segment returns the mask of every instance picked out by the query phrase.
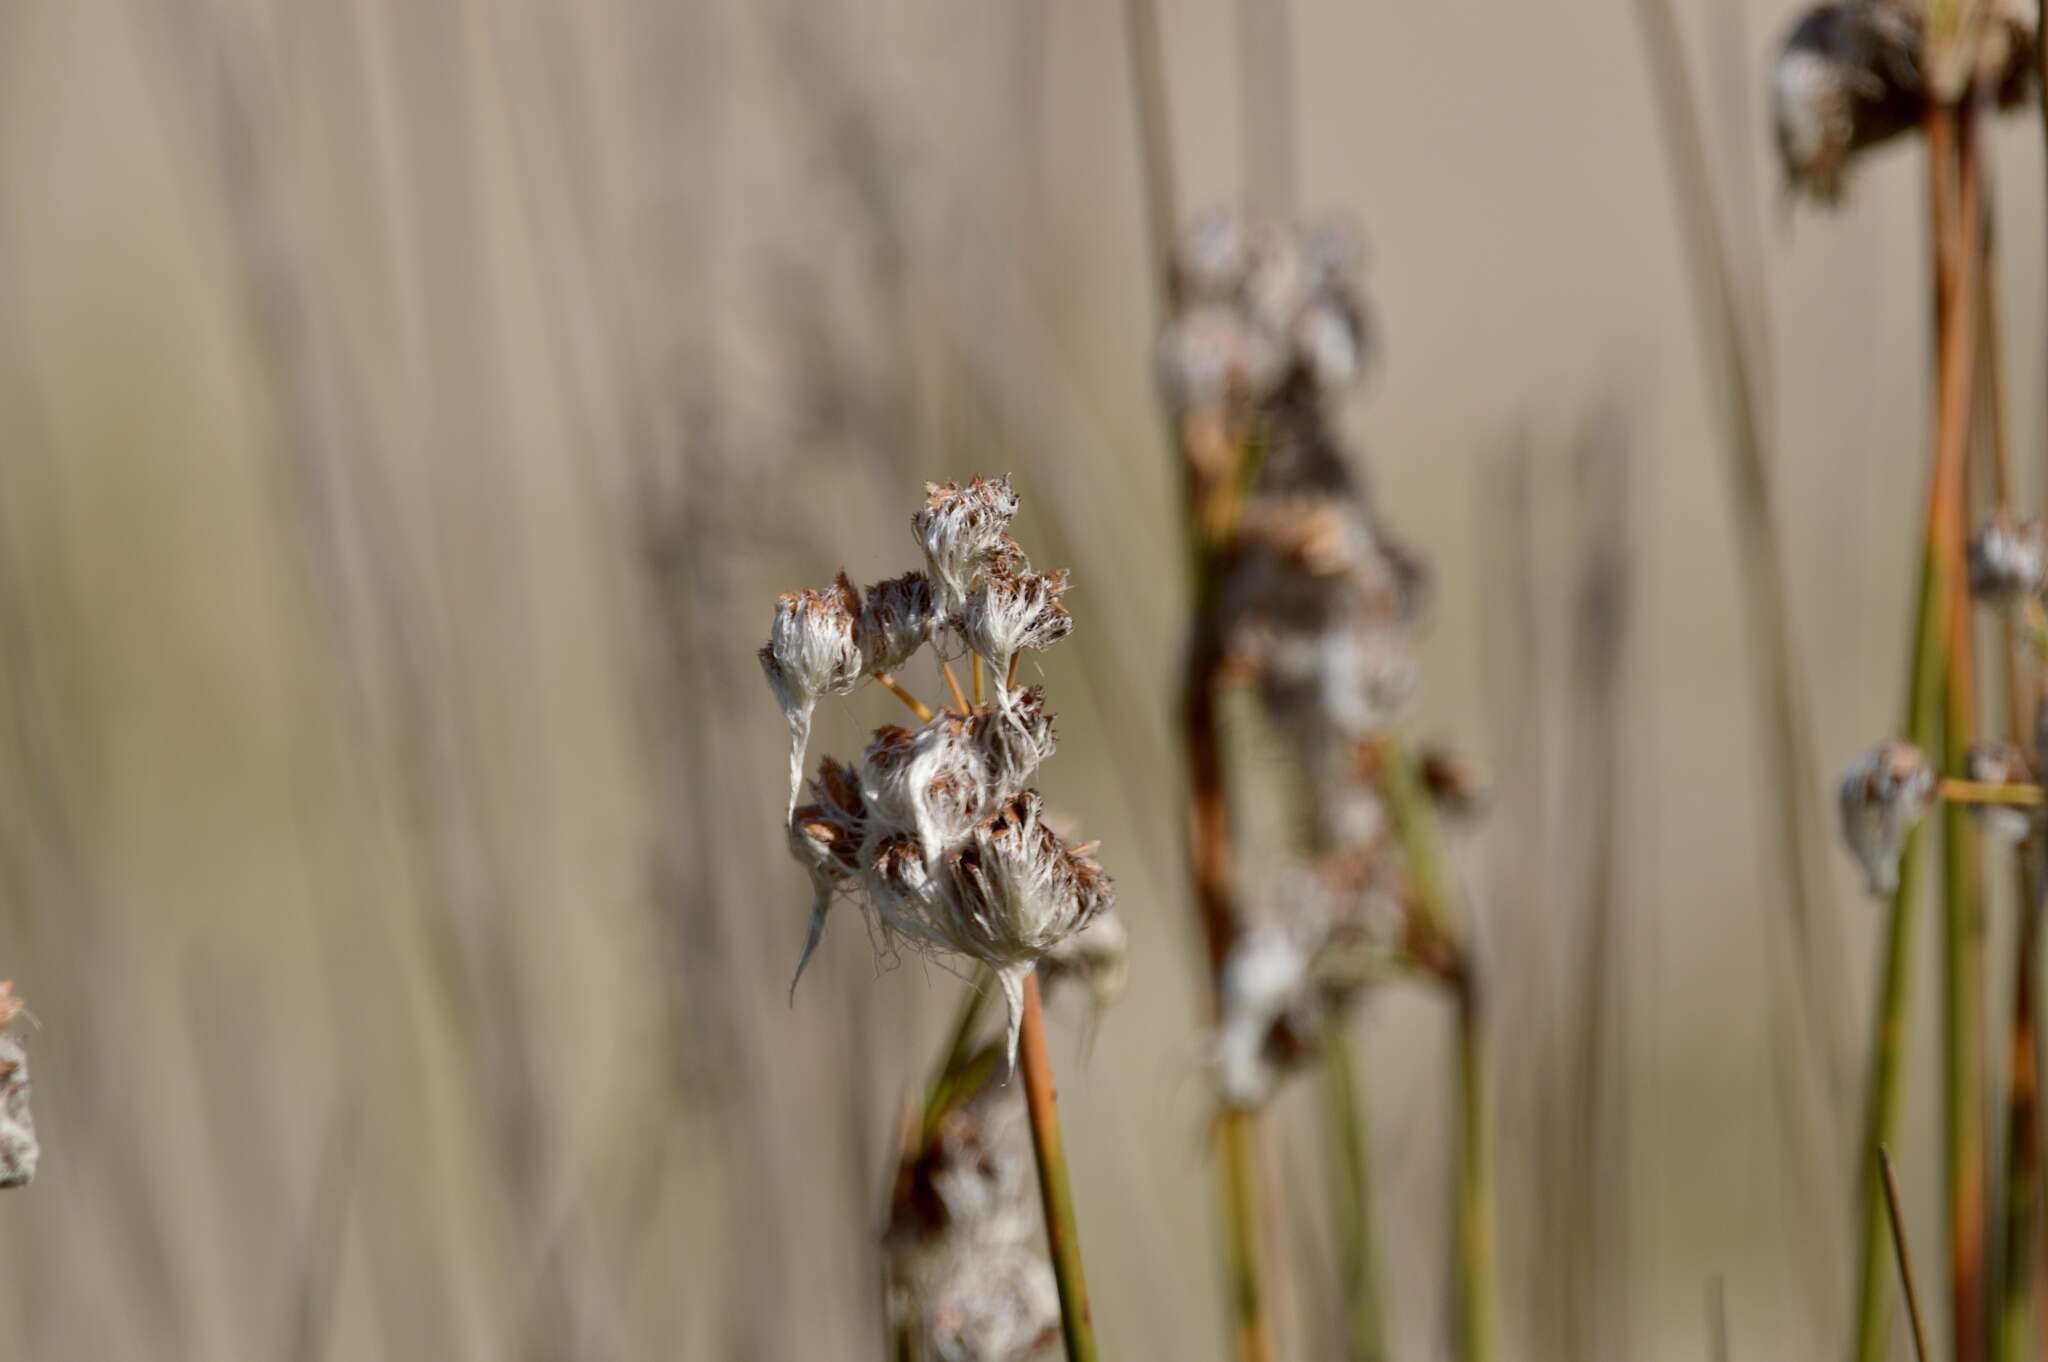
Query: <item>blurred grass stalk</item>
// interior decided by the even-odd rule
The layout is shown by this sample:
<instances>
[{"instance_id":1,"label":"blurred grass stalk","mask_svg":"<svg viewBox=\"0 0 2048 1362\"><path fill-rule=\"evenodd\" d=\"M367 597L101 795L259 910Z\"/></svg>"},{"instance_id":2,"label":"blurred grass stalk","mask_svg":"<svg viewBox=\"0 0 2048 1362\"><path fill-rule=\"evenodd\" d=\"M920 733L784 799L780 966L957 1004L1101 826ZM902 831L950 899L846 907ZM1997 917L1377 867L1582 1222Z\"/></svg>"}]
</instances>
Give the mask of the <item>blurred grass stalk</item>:
<instances>
[{"instance_id":1,"label":"blurred grass stalk","mask_svg":"<svg viewBox=\"0 0 2048 1362\"><path fill-rule=\"evenodd\" d=\"M1936 496L1930 499L1929 543L1942 568L1947 635L1946 708L1942 767L1951 774L1963 774L1975 726L1975 683L1963 548L1974 361L1979 335L1975 320L1982 246L1980 172L1970 107L1937 98L1928 110L1927 137L1930 213L1936 257L1937 346ZM1977 869L1977 832L1967 811L1950 804L1944 826L1945 1140L1951 1269L1953 1358L1973 1362L1984 1355L1986 1202L1983 1092L1983 928Z\"/></svg>"},{"instance_id":2,"label":"blurred grass stalk","mask_svg":"<svg viewBox=\"0 0 2048 1362\"><path fill-rule=\"evenodd\" d=\"M1389 816L1406 860L1430 955L1452 983L1456 1006L1457 1094L1458 1137L1455 1202L1459 1356L1466 1362L1490 1362L1494 1358L1498 1294L1495 1264L1495 1217L1488 1132L1485 1045L1481 992L1469 935L1460 932L1451 909L1434 815L1410 750L1392 733L1378 740L1379 763Z\"/></svg>"},{"instance_id":3,"label":"blurred grass stalk","mask_svg":"<svg viewBox=\"0 0 2048 1362\"><path fill-rule=\"evenodd\" d=\"M1370 1152L1355 1072L1353 1053L1344 1019L1333 1015L1325 1024L1321 1038L1321 1061L1326 1102L1329 1154L1333 1171L1334 1213L1338 1223L1339 1262L1345 1309L1345 1338L1350 1362L1388 1362L1373 1229Z\"/></svg>"},{"instance_id":4,"label":"blurred grass stalk","mask_svg":"<svg viewBox=\"0 0 2048 1362\"><path fill-rule=\"evenodd\" d=\"M1222 539L1210 514L1212 497L1202 486L1188 448L1190 432L1176 427L1174 435L1182 469L1193 575L1191 634L1183 679L1181 726L1189 791L1187 847L1207 954L1211 1016L1219 1015L1222 971L1238 927L1232 882L1230 824L1215 693L1221 659L1210 618L1216 596ZM1255 1135L1250 1112L1226 1106L1218 1114L1214 1133L1224 1212L1223 1234L1235 1356L1242 1362L1269 1362L1273 1355L1259 1248ZM1172 307L1178 285L1171 265L1177 217L1160 35L1153 0L1126 0L1125 16L1148 234L1166 308Z\"/></svg>"}]
</instances>

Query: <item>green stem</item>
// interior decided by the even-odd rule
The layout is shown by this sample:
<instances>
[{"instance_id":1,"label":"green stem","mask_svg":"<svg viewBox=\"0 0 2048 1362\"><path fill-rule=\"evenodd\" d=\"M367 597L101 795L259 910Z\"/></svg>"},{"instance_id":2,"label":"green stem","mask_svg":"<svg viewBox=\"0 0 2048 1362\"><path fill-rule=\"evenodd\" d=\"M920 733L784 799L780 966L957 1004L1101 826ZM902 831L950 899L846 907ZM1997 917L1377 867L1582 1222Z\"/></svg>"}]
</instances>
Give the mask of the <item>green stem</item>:
<instances>
[{"instance_id":1,"label":"green stem","mask_svg":"<svg viewBox=\"0 0 2048 1362\"><path fill-rule=\"evenodd\" d=\"M1026 981L1019 1056L1038 1171L1045 1230L1061 1307L1063 1333L1069 1362L1096 1362L1099 1356L1093 1330L1072 1193L1057 1116L1056 1099L1044 1033L1039 985L1035 971Z\"/></svg>"},{"instance_id":2,"label":"green stem","mask_svg":"<svg viewBox=\"0 0 2048 1362\"><path fill-rule=\"evenodd\" d=\"M1234 1355L1243 1362L1271 1362L1272 1352L1265 1325L1263 1279L1259 1249L1252 1111L1226 1107L1218 1116L1219 1171L1221 1176L1226 1256L1229 1276Z\"/></svg>"},{"instance_id":3,"label":"green stem","mask_svg":"<svg viewBox=\"0 0 2048 1362\"><path fill-rule=\"evenodd\" d=\"M1494 1355L1497 1290L1494 1256L1494 1210L1490 1167L1483 1023L1476 963L1468 946L1461 943L1448 899L1446 871L1429 801L1422 789L1412 755L1391 733L1378 741L1381 786L1394 830L1403 850L1420 920L1418 932L1428 959L1449 979L1457 999L1458 1162L1455 1191L1459 1288L1459 1343L1462 1362L1489 1362Z\"/></svg>"},{"instance_id":4,"label":"green stem","mask_svg":"<svg viewBox=\"0 0 2048 1362\"><path fill-rule=\"evenodd\" d=\"M1496 1299L1494 1256L1494 1219L1485 1089L1484 1032L1476 984L1468 974L1460 982L1458 1015L1459 1161L1457 1188L1458 1251L1461 1281L1459 1304L1461 1354L1466 1362L1489 1362L1494 1352Z\"/></svg>"},{"instance_id":5,"label":"green stem","mask_svg":"<svg viewBox=\"0 0 2048 1362\"><path fill-rule=\"evenodd\" d=\"M1349 1038L1342 1019L1333 1015L1324 1026L1321 1047L1332 1176L1335 1198L1349 1362L1386 1362L1387 1355L1373 1226L1369 1147Z\"/></svg>"},{"instance_id":6,"label":"green stem","mask_svg":"<svg viewBox=\"0 0 2048 1362\"><path fill-rule=\"evenodd\" d=\"M1919 907L1926 833L1923 825L1906 838L1888 919L1883 974L1872 1030L1871 1065L1859 1162L1860 1221L1854 1362L1880 1362L1886 1351L1890 1270L1886 1262L1886 1216L1878 1151L1894 1140L1898 1122L1915 929ZM1906 720L1908 741L1931 751L1938 736L1946 593L1941 559L1931 538L1924 546Z\"/></svg>"}]
</instances>

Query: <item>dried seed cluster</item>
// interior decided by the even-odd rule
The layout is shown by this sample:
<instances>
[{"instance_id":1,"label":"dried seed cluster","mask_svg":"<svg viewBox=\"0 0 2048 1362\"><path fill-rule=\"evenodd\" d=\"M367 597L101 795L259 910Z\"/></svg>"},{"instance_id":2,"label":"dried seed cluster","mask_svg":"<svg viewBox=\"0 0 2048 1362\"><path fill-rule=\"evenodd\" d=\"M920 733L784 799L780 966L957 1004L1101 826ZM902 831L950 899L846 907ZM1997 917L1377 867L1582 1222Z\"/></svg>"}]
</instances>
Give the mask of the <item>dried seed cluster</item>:
<instances>
[{"instance_id":1,"label":"dried seed cluster","mask_svg":"<svg viewBox=\"0 0 2048 1362\"><path fill-rule=\"evenodd\" d=\"M0 980L0 1189L25 1186L33 1179L39 1162L40 1150L30 1108L31 1091L26 1053L18 1037L6 1029L26 1011L23 1003L14 993L11 981Z\"/></svg>"},{"instance_id":2,"label":"dried seed cluster","mask_svg":"<svg viewBox=\"0 0 2048 1362\"><path fill-rule=\"evenodd\" d=\"M1009 1045L1014 1056L1024 980L1037 962L1111 909L1114 887L1087 845L1069 845L1049 824L1041 796L1029 784L1055 747L1054 719L1041 687L1016 685L1013 664L1023 651L1046 648L1071 633L1066 571L1036 573L1008 530L1019 501L1006 478L975 480L931 485L912 523L928 567L856 593L842 573L832 589L781 596L760 661L790 725L792 780L788 825L790 850L812 877L815 901L798 977L822 936L829 908L841 894L854 897L885 950L900 942L922 952L967 956L991 967L1010 1005ZM876 730L857 765L824 758L810 784L810 800L796 803L812 709L819 697L899 667L928 643L941 650L957 641L991 666L993 702L942 711L915 730L891 725Z\"/></svg>"},{"instance_id":3,"label":"dried seed cluster","mask_svg":"<svg viewBox=\"0 0 2048 1362\"><path fill-rule=\"evenodd\" d=\"M924 1341L928 1355L949 1362L1015 1362L1059 1356L1061 1334L1057 1288L1051 1269L1032 1239L1036 1222L1028 1155L1022 1140L1015 1092L990 1083L945 1113L922 1146L910 1149L899 1164L884 1241L891 1327L910 1330Z\"/></svg>"},{"instance_id":4,"label":"dried seed cluster","mask_svg":"<svg viewBox=\"0 0 2048 1362\"><path fill-rule=\"evenodd\" d=\"M1936 788L1935 772L1920 749L1901 741L1886 741L1857 759L1845 772L1840 787L1840 813L1844 839L1864 870L1869 893L1888 896L1898 888L1900 858L1908 835L1933 805Z\"/></svg>"},{"instance_id":5,"label":"dried seed cluster","mask_svg":"<svg viewBox=\"0 0 2048 1362\"><path fill-rule=\"evenodd\" d=\"M1778 147L1788 186L1821 203L1839 202L1851 162L1858 154L1919 126L1925 118L1929 95L1923 8L1906 0L1829 0L1805 11L1787 30L1771 72L1771 100ZM1982 28L1975 57L1976 79L1993 93L2000 107L2011 109L2026 100L2034 77L2034 31L2028 8L2002 2Z\"/></svg>"},{"instance_id":6,"label":"dried seed cluster","mask_svg":"<svg viewBox=\"0 0 2048 1362\"><path fill-rule=\"evenodd\" d=\"M1265 916L1241 932L1224 967L1214 1061L1222 1100L1237 1106L1259 1105L1314 1050L1325 1018L1402 960L1445 964L1441 941L1418 943L1412 889L1386 814L1377 751L1416 685L1414 637L1427 585L1420 563L1387 534L1336 433L1330 408L1361 370L1369 333L1349 242L1329 229L1290 230L1223 212L1199 221L1181 247L1175 267L1181 301L1160 344L1164 385L1212 507L1227 507L1215 642L1225 674L1250 685L1290 743L1315 808L1311 862L1284 877ZM1451 761L1442 766L1445 804L1470 803L1469 770ZM1255 471L1241 496L1235 486L1246 466Z\"/></svg>"}]
</instances>

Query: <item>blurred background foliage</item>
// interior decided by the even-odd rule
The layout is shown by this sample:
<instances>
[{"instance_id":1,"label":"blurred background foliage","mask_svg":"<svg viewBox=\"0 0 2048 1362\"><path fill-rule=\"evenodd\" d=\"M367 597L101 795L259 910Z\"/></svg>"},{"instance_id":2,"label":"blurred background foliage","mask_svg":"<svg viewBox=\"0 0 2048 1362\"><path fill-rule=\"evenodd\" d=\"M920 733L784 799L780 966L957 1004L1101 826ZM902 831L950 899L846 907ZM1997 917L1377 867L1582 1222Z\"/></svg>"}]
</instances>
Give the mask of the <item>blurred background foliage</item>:
<instances>
[{"instance_id":1,"label":"blurred background foliage","mask_svg":"<svg viewBox=\"0 0 2048 1362\"><path fill-rule=\"evenodd\" d=\"M881 1346L875 1231L898 1106L938 1045L960 984L911 960L882 979L851 918L838 921L791 1008L784 995L809 900L778 826L784 731L753 662L776 591L910 566L907 515L924 479L1010 471L1035 557L1074 568L1076 639L1044 663L1064 742L1047 793L1103 846L1133 938L1131 994L1084 1051L1082 1016L1054 1008L1064 1110L1104 1346L1114 1357L1222 1356L1194 930L1179 853L1181 794L1170 725L1184 602L1176 488L1152 384L1154 303L1118 8L1063 0L602 0L571 6L524 0L17 0L0 11L0 967L32 1005L42 1174L0 1205L0 1355L18 1358L855 1358ZM1383 350L1347 415L1384 516L1435 570L1418 730L1484 758L1496 776L1489 816L1457 849L1493 986L1506 1356L1705 1357L1704 1299L1719 1278L1739 1354L1793 1357L1836 1346L1847 1308L1850 1159L1878 917L1833 849L1822 948L1801 963L1755 813L1768 798L1720 447L1634 14L1622 0L1471 6L1161 4L1183 202L1292 196L1361 230ZM1694 2L1682 14L1725 222L1758 302L1800 674L1824 773L1895 724L1928 428L1927 272L1917 155L1878 155L1839 216L1789 211L1760 119L1764 56L1792 6ZM1398 1355L1445 1355L1446 1009L1417 989L1375 999L1358 1022ZM1338 1328L1313 1085L1296 1085L1268 1140L1284 1356L1331 1356ZM1993 132L1999 274L2016 447L2043 449L2043 215L2038 130L2023 118ZM1909 1200L1933 1235L1932 1107L1914 1099L1905 1138ZM824 711L813 748L853 750L886 696ZM1245 723L1240 760L1274 760Z\"/></svg>"}]
</instances>

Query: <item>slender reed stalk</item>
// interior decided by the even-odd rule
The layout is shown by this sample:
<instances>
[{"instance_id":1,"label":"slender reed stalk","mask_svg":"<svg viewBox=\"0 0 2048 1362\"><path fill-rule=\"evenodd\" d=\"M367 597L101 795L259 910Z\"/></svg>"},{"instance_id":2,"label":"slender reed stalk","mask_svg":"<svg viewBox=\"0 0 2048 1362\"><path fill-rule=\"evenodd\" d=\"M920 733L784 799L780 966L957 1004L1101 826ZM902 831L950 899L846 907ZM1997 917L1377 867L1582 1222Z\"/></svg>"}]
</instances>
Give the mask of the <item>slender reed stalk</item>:
<instances>
[{"instance_id":1,"label":"slender reed stalk","mask_svg":"<svg viewBox=\"0 0 2048 1362\"><path fill-rule=\"evenodd\" d=\"M1462 941L1452 912L1434 816L1416 770L1413 756L1396 737L1389 735L1377 741L1382 785L1393 830L1403 849L1420 916L1420 949L1427 964L1446 976L1453 987L1457 1010L1458 1147L1455 1218L1457 1235L1459 1356L1466 1362L1489 1362L1494 1355L1497 1285L1483 1015L1480 988L1468 941Z\"/></svg>"},{"instance_id":2,"label":"slender reed stalk","mask_svg":"<svg viewBox=\"0 0 2048 1362\"><path fill-rule=\"evenodd\" d=\"M1880 1146L1879 1152L1884 1200L1888 1213L1902 1290L1906 1300L1917 1362L1929 1362L1929 1352L1922 1320L1897 1181L1888 1147Z\"/></svg>"},{"instance_id":3,"label":"slender reed stalk","mask_svg":"<svg viewBox=\"0 0 2048 1362\"><path fill-rule=\"evenodd\" d=\"M1373 1225L1369 1147L1355 1073L1355 1059L1343 1017L1334 1014L1326 1021L1321 1038L1323 1075L1331 1166L1334 1174L1334 1210L1338 1220L1339 1259L1346 1313L1346 1341L1348 1362L1386 1362L1387 1354Z\"/></svg>"},{"instance_id":4,"label":"slender reed stalk","mask_svg":"<svg viewBox=\"0 0 2048 1362\"><path fill-rule=\"evenodd\" d=\"M2041 1211L2041 1151L2035 962L2039 952L2041 836L2035 829L2016 850L2012 857L2017 926L2005 1061L2006 1122L2001 1237L1991 1349L1993 1362L2011 1362L2024 1355L2033 1312L2037 1225ZM1989 467L1997 510L2013 516L2017 500L2005 416L1995 258L1987 235L1978 294L1980 390L1978 446ZM2000 611L1997 624L2006 702L2006 736L2039 764L2032 737L2031 694L2013 611Z\"/></svg>"},{"instance_id":5,"label":"slender reed stalk","mask_svg":"<svg viewBox=\"0 0 2048 1362\"><path fill-rule=\"evenodd\" d=\"M1775 856L1775 875L1790 915L1802 978L1816 985L1803 990L1826 1074L1832 1080L1838 1069L1839 990L1825 931L1830 892L1811 798L1820 787L1799 676L1789 583L1774 505L1768 359L1754 317L1745 317L1736 267L1715 201L1706 137L1671 0L1637 0L1639 27L1649 65L1688 267L1700 337L1725 399L1726 475L1740 541L1737 556L1749 626L1753 671L1774 798L1759 802L1761 841Z\"/></svg>"},{"instance_id":6,"label":"slender reed stalk","mask_svg":"<svg viewBox=\"0 0 2048 1362\"><path fill-rule=\"evenodd\" d=\"M1192 456L1196 431L1177 429L1194 569L1194 623L1182 684L1182 741L1186 757L1189 792L1187 844L1207 958L1212 1016L1220 1012L1221 978L1237 928L1232 872L1231 833L1215 693L1222 661L1211 620L1221 569L1211 503ZM1242 1362L1268 1362L1273 1357L1258 1241L1256 1152L1250 1112L1226 1108L1217 1119L1216 1145L1223 1196L1223 1231L1235 1356ZM1163 56L1154 0L1126 0L1125 16L1148 234L1161 288L1162 311L1175 305L1180 284L1171 265L1177 218Z\"/></svg>"},{"instance_id":7,"label":"slender reed stalk","mask_svg":"<svg viewBox=\"0 0 2048 1362\"><path fill-rule=\"evenodd\" d=\"M1943 767L1959 772L1974 731L1974 673L1962 548L1974 358L1978 339L1975 317L1981 244L1977 167L1967 110L1936 101L1926 119L1930 198L1937 280L1937 380L1936 475L1946 488L1948 515L1931 526L1944 559L1948 645ZM1978 897L1975 829L1962 807L1948 806L1944 831L1944 1120L1950 1249L1952 1354L1957 1362L1974 1362L1983 1355L1985 1336L1985 1202L1982 1004L1982 925Z\"/></svg>"},{"instance_id":8,"label":"slender reed stalk","mask_svg":"<svg viewBox=\"0 0 2048 1362\"><path fill-rule=\"evenodd\" d=\"M1035 971L1024 984L1024 1009L1019 1052L1049 1251L1060 1298L1063 1333L1069 1362L1095 1362L1099 1355L1094 1335L1069 1178L1057 1116L1056 1099L1044 1031L1039 983Z\"/></svg>"},{"instance_id":9,"label":"slender reed stalk","mask_svg":"<svg viewBox=\"0 0 2048 1362\"><path fill-rule=\"evenodd\" d=\"M1950 620L1963 604L1964 477L1974 333L1976 209L1972 179L1959 173L1955 108L1938 104L1930 110L1927 129L1937 286L1937 429L1928 490L1920 586L1906 725L1909 742L1932 752L1943 735L1943 701L1949 699L1949 739L1968 724L1968 693L1957 702L1952 652L1968 635ZM1919 902L1924 833L1917 830L1906 840L1887 930L1884 975L1877 1008L1861 1160L1857 1307L1852 1356L1856 1362L1877 1362L1884 1354L1886 1307L1881 1240L1885 1231L1879 1153L1896 1135L1915 919ZM1971 1069L1968 1025L1974 994L1970 945L1974 910L1967 855L1950 855L1945 880L1946 1136L1957 1359L1977 1356L1967 1342L1982 1335L1982 1239L1981 1114L1964 1076ZM1959 810L1952 805L1948 831L1968 838Z\"/></svg>"}]
</instances>

